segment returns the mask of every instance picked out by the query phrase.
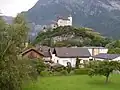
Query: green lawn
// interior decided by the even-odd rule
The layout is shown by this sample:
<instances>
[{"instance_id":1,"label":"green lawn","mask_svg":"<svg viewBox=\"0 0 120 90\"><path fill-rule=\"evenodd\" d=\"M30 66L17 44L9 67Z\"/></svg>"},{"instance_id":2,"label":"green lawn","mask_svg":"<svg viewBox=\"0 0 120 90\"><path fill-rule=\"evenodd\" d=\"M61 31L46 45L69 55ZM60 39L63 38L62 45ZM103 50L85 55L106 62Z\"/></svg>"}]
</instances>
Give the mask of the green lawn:
<instances>
[{"instance_id":1,"label":"green lawn","mask_svg":"<svg viewBox=\"0 0 120 90\"><path fill-rule=\"evenodd\" d=\"M104 81L105 78L101 76L99 76L91 78L89 76L85 76L79 75L81 76L65 76L53 77L49 77L39 78L39 79L36 83L32 83L28 85L25 86L24 90L120 90L120 75L112 75L110 78L110 80L108 84L105 84Z\"/></svg>"}]
</instances>

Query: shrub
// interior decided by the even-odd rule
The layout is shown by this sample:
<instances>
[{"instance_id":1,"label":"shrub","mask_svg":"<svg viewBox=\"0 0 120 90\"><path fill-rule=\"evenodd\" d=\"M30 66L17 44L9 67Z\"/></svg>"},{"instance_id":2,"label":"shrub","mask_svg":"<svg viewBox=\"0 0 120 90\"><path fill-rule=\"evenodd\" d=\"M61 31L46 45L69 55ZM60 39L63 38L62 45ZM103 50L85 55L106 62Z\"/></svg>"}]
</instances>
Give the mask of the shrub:
<instances>
[{"instance_id":1,"label":"shrub","mask_svg":"<svg viewBox=\"0 0 120 90\"><path fill-rule=\"evenodd\" d=\"M61 73L61 75L68 75L68 72L65 70L63 70L59 73Z\"/></svg>"},{"instance_id":2,"label":"shrub","mask_svg":"<svg viewBox=\"0 0 120 90\"><path fill-rule=\"evenodd\" d=\"M50 72L48 71L41 71L40 76L46 77L44 76L50 76Z\"/></svg>"},{"instance_id":3,"label":"shrub","mask_svg":"<svg viewBox=\"0 0 120 90\"><path fill-rule=\"evenodd\" d=\"M68 73L70 73L72 71L72 67L70 62L67 62L67 67L66 68Z\"/></svg>"},{"instance_id":4,"label":"shrub","mask_svg":"<svg viewBox=\"0 0 120 90\"><path fill-rule=\"evenodd\" d=\"M74 75L75 74L73 69L69 74L70 75Z\"/></svg>"},{"instance_id":5,"label":"shrub","mask_svg":"<svg viewBox=\"0 0 120 90\"><path fill-rule=\"evenodd\" d=\"M59 72L63 70L64 70L64 66L60 65L61 64L57 64L53 66L52 65L52 70L55 72Z\"/></svg>"},{"instance_id":6,"label":"shrub","mask_svg":"<svg viewBox=\"0 0 120 90\"><path fill-rule=\"evenodd\" d=\"M38 73L39 74L47 68L47 67L42 59L36 59L32 60L32 61Z\"/></svg>"},{"instance_id":7,"label":"shrub","mask_svg":"<svg viewBox=\"0 0 120 90\"><path fill-rule=\"evenodd\" d=\"M89 71L89 69L87 68L79 68L81 69L76 69L74 70L74 74L79 75L87 75Z\"/></svg>"},{"instance_id":8,"label":"shrub","mask_svg":"<svg viewBox=\"0 0 120 90\"><path fill-rule=\"evenodd\" d=\"M61 76L61 73L59 72L53 72L53 76Z\"/></svg>"},{"instance_id":9,"label":"shrub","mask_svg":"<svg viewBox=\"0 0 120 90\"><path fill-rule=\"evenodd\" d=\"M78 69L79 68L81 59L80 60L77 56L76 61L76 66L74 66Z\"/></svg>"}]
</instances>

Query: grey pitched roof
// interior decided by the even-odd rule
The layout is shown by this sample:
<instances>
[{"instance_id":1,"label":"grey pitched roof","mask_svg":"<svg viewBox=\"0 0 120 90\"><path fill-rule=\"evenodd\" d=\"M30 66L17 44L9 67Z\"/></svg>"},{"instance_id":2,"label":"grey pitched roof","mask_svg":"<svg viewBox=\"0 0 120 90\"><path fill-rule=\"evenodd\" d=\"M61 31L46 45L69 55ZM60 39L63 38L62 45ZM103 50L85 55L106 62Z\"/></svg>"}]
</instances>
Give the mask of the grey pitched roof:
<instances>
[{"instance_id":1,"label":"grey pitched roof","mask_svg":"<svg viewBox=\"0 0 120 90\"><path fill-rule=\"evenodd\" d=\"M58 57L69 58L83 57L89 57L90 55L89 51L87 50L89 49L83 48L69 48L63 47L65 48L55 48L56 54Z\"/></svg>"},{"instance_id":2,"label":"grey pitched roof","mask_svg":"<svg viewBox=\"0 0 120 90\"><path fill-rule=\"evenodd\" d=\"M36 46L37 50L44 51L42 52L47 51L51 48L47 46L37 46L37 48Z\"/></svg>"},{"instance_id":3,"label":"grey pitched roof","mask_svg":"<svg viewBox=\"0 0 120 90\"><path fill-rule=\"evenodd\" d=\"M95 56L92 57L97 58L109 60L116 59L114 58L120 57L120 54L110 54L103 53L99 54Z\"/></svg>"},{"instance_id":4,"label":"grey pitched roof","mask_svg":"<svg viewBox=\"0 0 120 90\"><path fill-rule=\"evenodd\" d=\"M43 52L45 58L46 57L51 57L51 56L50 52L46 51L47 52Z\"/></svg>"},{"instance_id":5,"label":"grey pitched roof","mask_svg":"<svg viewBox=\"0 0 120 90\"><path fill-rule=\"evenodd\" d=\"M39 50L43 52L45 52L49 51L50 48L51 52L53 52L54 48L53 48L46 46L37 46L37 48L36 46L37 50Z\"/></svg>"},{"instance_id":6,"label":"grey pitched roof","mask_svg":"<svg viewBox=\"0 0 120 90\"><path fill-rule=\"evenodd\" d=\"M60 18L57 19L60 20L58 19L66 20L71 20L67 18L60 17Z\"/></svg>"},{"instance_id":7,"label":"grey pitched roof","mask_svg":"<svg viewBox=\"0 0 120 90\"><path fill-rule=\"evenodd\" d=\"M47 57L51 57L51 55L49 51L50 49L52 53L53 51L55 49L47 46L37 46L37 48L36 46L37 50L43 52L44 56Z\"/></svg>"}]
</instances>

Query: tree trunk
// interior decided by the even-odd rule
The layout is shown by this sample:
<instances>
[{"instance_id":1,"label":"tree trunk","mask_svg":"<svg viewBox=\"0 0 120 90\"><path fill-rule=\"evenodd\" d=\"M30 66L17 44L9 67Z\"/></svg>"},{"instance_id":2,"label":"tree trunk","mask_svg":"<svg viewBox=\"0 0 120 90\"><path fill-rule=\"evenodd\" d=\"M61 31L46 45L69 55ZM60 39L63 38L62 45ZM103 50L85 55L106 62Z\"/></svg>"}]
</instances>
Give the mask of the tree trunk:
<instances>
[{"instance_id":1,"label":"tree trunk","mask_svg":"<svg viewBox=\"0 0 120 90\"><path fill-rule=\"evenodd\" d=\"M110 76L106 76L106 80L105 83L108 83L109 77Z\"/></svg>"}]
</instances>

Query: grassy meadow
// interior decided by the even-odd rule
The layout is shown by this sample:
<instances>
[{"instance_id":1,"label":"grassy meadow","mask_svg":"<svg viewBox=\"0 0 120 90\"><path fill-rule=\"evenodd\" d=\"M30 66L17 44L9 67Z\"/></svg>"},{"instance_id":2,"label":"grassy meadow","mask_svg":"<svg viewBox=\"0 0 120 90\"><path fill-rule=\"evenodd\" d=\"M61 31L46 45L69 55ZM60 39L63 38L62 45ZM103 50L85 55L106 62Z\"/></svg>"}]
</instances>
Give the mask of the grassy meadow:
<instances>
[{"instance_id":1,"label":"grassy meadow","mask_svg":"<svg viewBox=\"0 0 120 90\"><path fill-rule=\"evenodd\" d=\"M75 75L77 76L64 76L48 77L40 77L37 82L26 84L28 85L24 85L24 89L22 90L120 90L120 75L111 75L109 81L109 83L105 84L105 77L101 76L97 76L93 77L92 78L86 75L77 75L79 76Z\"/></svg>"}]
</instances>

